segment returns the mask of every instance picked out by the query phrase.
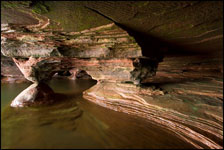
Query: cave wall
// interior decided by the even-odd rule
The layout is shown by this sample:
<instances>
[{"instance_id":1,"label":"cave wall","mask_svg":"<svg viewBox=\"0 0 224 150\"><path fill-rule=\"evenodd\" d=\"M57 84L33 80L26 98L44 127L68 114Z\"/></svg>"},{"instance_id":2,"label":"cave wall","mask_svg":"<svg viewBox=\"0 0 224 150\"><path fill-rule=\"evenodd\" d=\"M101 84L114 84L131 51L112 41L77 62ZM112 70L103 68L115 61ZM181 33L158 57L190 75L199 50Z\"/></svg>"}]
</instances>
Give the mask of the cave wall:
<instances>
[{"instance_id":1,"label":"cave wall","mask_svg":"<svg viewBox=\"0 0 224 150\"><path fill-rule=\"evenodd\" d=\"M149 121L159 125L174 133L183 140L197 148L223 148L223 141L223 70L223 47L222 43L223 35L223 16L223 2L164 2L160 1L144 2L101 2L97 1L91 2L57 2L51 1L41 2L26 1L28 2L5 2L1 4L2 23L1 27L1 51L3 55L12 58L26 79L35 83L15 98L11 105L13 107L29 106L36 101L39 95L51 96L53 92L46 87L45 81L50 80L55 73L62 71L69 71L79 69L84 70L94 79L98 81L96 85L83 93L84 98L104 107L144 118ZM46 98L42 102L38 100L38 104L48 103ZM48 90L41 91L42 84ZM50 95L46 95L45 91L50 91Z\"/></svg>"}]
</instances>

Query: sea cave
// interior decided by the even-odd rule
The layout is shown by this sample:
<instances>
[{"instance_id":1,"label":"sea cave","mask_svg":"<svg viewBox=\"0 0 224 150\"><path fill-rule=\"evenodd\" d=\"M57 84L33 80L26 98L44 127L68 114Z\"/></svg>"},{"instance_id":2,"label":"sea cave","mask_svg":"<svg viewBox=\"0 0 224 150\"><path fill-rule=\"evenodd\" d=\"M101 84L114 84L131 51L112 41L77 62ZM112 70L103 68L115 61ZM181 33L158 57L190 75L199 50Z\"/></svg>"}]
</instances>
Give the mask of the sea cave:
<instances>
[{"instance_id":1,"label":"sea cave","mask_svg":"<svg viewBox=\"0 0 224 150\"><path fill-rule=\"evenodd\" d=\"M100 149L223 149L223 1L217 1L1 1L1 149L76 149L81 148Z\"/></svg>"}]
</instances>

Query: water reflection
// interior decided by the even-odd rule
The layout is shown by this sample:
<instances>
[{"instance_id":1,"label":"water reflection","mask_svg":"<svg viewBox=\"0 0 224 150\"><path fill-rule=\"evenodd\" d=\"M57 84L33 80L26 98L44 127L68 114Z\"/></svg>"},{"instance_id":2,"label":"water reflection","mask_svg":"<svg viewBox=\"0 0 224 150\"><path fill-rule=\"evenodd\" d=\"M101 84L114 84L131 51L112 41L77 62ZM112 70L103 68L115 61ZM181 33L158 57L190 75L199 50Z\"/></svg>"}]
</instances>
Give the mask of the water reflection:
<instances>
[{"instance_id":1,"label":"water reflection","mask_svg":"<svg viewBox=\"0 0 224 150\"><path fill-rule=\"evenodd\" d=\"M2 129L1 136L2 148L45 148L43 149L52 148L61 148L65 149L72 148L192 148L192 146L187 144L168 132L140 118L137 118L126 114L113 111L96 105L82 98L82 91L92 86L96 83L95 81L81 80L72 81L70 80L58 80L49 81L49 84L54 91L61 94L62 101L50 106L46 106L25 108L10 108L9 105L14 96L8 95L6 94L12 93L16 96L17 94L28 86L27 84L14 84L8 92L6 89L8 85L2 85L1 95L2 93L1 101L3 105L1 121L2 121Z\"/></svg>"}]
</instances>

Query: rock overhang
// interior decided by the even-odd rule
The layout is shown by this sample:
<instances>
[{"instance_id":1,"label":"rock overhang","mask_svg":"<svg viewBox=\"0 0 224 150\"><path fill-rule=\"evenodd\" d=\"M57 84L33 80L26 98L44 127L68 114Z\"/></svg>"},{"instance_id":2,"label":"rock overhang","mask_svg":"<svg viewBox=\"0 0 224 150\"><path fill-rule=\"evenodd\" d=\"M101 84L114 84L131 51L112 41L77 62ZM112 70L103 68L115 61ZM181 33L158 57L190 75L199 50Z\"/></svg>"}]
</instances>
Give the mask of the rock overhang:
<instances>
[{"instance_id":1,"label":"rock overhang","mask_svg":"<svg viewBox=\"0 0 224 150\"><path fill-rule=\"evenodd\" d=\"M190 116L189 112L170 107L177 104L181 106L185 105L187 109L191 110L194 105L193 113L200 107L208 105L202 99L209 99L205 97L212 93L201 91L193 91L182 89L178 89L176 94L172 91L167 93L161 89L151 87L137 86L129 82L138 84L143 80L147 80L151 82L150 78L155 74L159 60L163 53L164 43L159 40L157 42L158 37L170 41L167 43L178 42L181 44L190 44L189 49L199 44L205 45L199 48L204 49L207 41L214 45L214 40L219 43L218 50L220 50L220 43L222 27L222 13L221 2L126 2L78 2L80 9L75 6L67 6L77 2L62 2L64 7L69 7L67 13L75 10L83 15L74 18L64 15L65 22L60 22L64 12L57 19L54 14L58 12L59 2L47 2L43 5L52 6L56 8L43 13L37 14L29 10L25 10L22 6L23 13L38 20L38 22L27 17L26 23L20 24L13 22L3 25L2 38L2 53L15 59L14 60L27 79L33 82L41 83L51 78L55 72L79 68L85 71L98 81L97 85L84 92L84 97L98 104L111 109L136 115L147 119L162 125L166 128L177 133L180 137L198 148L204 147L217 148L222 147L222 137L221 133L223 129L219 123L224 119L220 118L221 107L219 106L222 102L218 103L218 112L213 111L196 113L194 117ZM165 64L163 70L158 74L167 78L176 78L180 76L180 72L186 72L186 77L194 77L194 72L198 78L203 74L217 82L214 78L206 73L214 66L208 66L204 63L198 65L189 63L189 66L181 66L181 61L185 63L184 59L178 62ZM81 26L86 23L83 16L91 14L99 17L105 20L91 26ZM185 104L186 98L190 99L195 96L194 94L200 94L197 98L201 102L200 106L192 99L191 105ZM137 31L145 32L144 36L139 36L139 34L130 34L135 36L135 39L129 35L133 30ZM77 19L81 22L76 22L81 28L65 23ZM158 106L158 102L163 95L166 106ZM114 20L116 24L128 27L126 31L114 24L112 24L110 19ZM176 100L174 96L181 97L184 92L193 94ZM186 69L186 71L171 69L176 65ZM216 102L224 94L214 94ZM140 43L145 43L144 52ZM182 40L171 39L180 36ZM204 70L200 69L200 65L205 65ZM191 47L192 40L196 44ZM204 113L210 117L204 118ZM189 13L189 17L180 18L183 16L187 16ZM165 101L170 98L170 103ZM106 16L107 18L100 16L99 14ZM160 9L164 7L164 12ZM145 53L150 54L145 57ZM193 69L193 73L188 70ZM214 121L214 119L219 120L219 122ZM101 6L110 6L105 8ZM88 13L82 13L88 10ZM164 73L165 69L169 70ZM32 7L36 7L34 3ZM91 9L96 12L91 12Z\"/></svg>"},{"instance_id":2,"label":"rock overhang","mask_svg":"<svg viewBox=\"0 0 224 150\"><path fill-rule=\"evenodd\" d=\"M40 13L35 16L30 18L36 19L39 14L50 19L50 25L44 30L51 30L58 31L59 28L70 32L84 31L83 30L115 22L136 31L146 34L146 38L151 39L147 42L155 48L150 49L150 47L145 51L159 51L160 45L164 44L169 47L167 53L181 53L187 51L191 53L207 53L220 55L217 53L222 53L223 46L222 42L223 36L223 2L220 1L208 2L167 2L163 1L155 2L157 1L147 2L99 2L95 1L91 2L46 2L35 2L28 1L27 4L19 3L12 5L13 2L6 2L2 4L2 17L7 16L9 10L18 11L25 9L29 9L33 12ZM24 20L24 24L33 23L29 18L31 15L25 14L29 16L18 20ZM2 18L6 23L7 19ZM68 15L73 13L73 17ZM9 18L13 18L13 16L8 16ZM155 42L160 40L161 42L157 43ZM11 20L16 20L15 18ZM10 23L10 19L8 21Z\"/></svg>"}]
</instances>

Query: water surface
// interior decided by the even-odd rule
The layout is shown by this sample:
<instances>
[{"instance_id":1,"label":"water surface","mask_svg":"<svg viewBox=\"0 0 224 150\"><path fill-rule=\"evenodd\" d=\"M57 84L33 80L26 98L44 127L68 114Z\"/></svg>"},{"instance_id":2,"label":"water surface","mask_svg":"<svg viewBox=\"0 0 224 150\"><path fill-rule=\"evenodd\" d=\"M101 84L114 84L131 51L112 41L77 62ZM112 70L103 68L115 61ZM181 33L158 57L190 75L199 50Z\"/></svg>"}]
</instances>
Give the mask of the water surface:
<instances>
[{"instance_id":1,"label":"water surface","mask_svg":"<svg viewBox=\"0 0 224 150\"><path fill-rule=\"evenodd\" d=\"M9 148L13 149L20 148L26 148L55 149L59 148L64 149L87 148L192 148L192 146L179 139L169 132L148 122L141 118L118 112L104 108L82 98L82 92L95 84L95 81L85 80L77 80L75 81L54 79L48 83L54 91L62 94L60 97L61 101L53 105L49 106L22 108L12 108L9 106L11 101L23 90L31 84L27 83L7 84L1 84L1 136L2 148Z\"/></svg>"}]
</instances>

